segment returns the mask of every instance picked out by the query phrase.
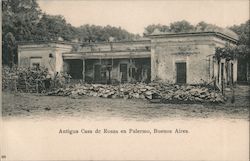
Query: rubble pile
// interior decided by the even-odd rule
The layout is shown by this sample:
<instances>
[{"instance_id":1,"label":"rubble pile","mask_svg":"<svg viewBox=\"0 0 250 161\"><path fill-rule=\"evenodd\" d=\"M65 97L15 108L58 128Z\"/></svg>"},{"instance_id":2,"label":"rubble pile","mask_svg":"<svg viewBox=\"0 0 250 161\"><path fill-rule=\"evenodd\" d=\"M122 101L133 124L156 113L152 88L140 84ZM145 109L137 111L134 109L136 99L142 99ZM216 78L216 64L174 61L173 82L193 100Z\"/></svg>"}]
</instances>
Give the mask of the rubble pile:
<instances>
[{"instance_id":1,"label":"rubble pile","mask_svg":"<svg viewBox=\"0 0 250 161\"><path fill-rule=\"evenodd\" d=\"M48 93L48 95L65 96L69 96L73 98L77 98L83 96L89 96L109 98L115 98L134 99L157 100L164 103L194 103L198 102L203 103L207 102L208 103L222 103L225 101L223 96L219 92L209 88L200 86L184 85L163 84L157 83L151 83L147 84L141 83L135 84L126 84L114 85L92 84L78 84L65 88L60 88L54 91Z\"/></svg>"}]
</instances>

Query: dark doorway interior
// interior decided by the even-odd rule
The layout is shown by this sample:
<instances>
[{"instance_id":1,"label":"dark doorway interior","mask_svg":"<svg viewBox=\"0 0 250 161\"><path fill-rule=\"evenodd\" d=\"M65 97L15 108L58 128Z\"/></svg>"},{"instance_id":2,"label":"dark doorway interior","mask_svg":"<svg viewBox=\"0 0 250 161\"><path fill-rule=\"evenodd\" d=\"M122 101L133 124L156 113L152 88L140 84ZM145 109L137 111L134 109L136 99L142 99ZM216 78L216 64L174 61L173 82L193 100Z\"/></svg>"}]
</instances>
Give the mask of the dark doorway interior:
<instances>
[{"instance_id":1,"label":"dark doorway interior","mask_svg":"<svg viewBox=\"0 0 250 161\"><path fill-rule=\"evenodd\" d=\"M237 75L237 79L238 83L244 84L248 82L249 82L249 75L250 63L248 61L250 60L246 59L239 58L238 60Z\"/></svg>"},{"instance_id":2,"label":"dark doorway interior","mask_svg":"<svg viewBox=\"0 0 250 161\"><path fill-rule=\"evenodd\" d=\"M148 58L138 58L140 59L135 59L135 64L136 70L132 70L132 77L138 82L145 82L149 83L151 79L151 60Z\"/></svg>"},{"instance_id":3,"label":"dark doorway interior","mask_svg":"<svg viewBox=\"0 0 250 161\"><path fill-rule=\"evenodd\" d=\"M221 63L221 79L223 82L224 84L224 63Z\"/></svg>"},{"instance_id":4,"label":"dark doorway interior","mask_svg":"<svg viewBox=\"0 0 250 161\"><path fill-rule=\"evenodd\" d=\"M68 60L67 62L69 63L69 74L71 75L72 79L82 79L83 77L82 71L83 69L83 64L82 60L76 59L72 60Z\"/></svg>"},{"instance_id":5,"label":"dark doorway interior","mask_svg":"<svg viewBox=\"0 0 250 161\"><path fill-rule=\"evenodd\" d=\"M101 69L101 65L95 65L94 68L94 80L96 81L100 81L101 79L101 73L100 75Z\"/></svg>"},{"instance_id":6,"label":"dark doorway interior","mask_svg":"<svg viewBox=\"0 0 250 161\"><path fill-rule=\"evenodd\" d=\"M233 80L234 77L233 72L234 74L234 70L233 66L234 66L232 62L231 64L231 73L230 78L231 76L230 83L233 84L234 82L234 78Z\"/></svg>"},{"instance_id":7,"label":"dark doorway interior","mask_svg":"<svg viewBox=\"0 0 250 161\"><path fill-rule=\"evenodd\" d=\"M94 81L97 83L106 83L107 81L107 71L106 66L98 64L97 64L95 65L94 66Z\"/></svg>"},{"instance_id":8,"label":"dark doorway interior","mask_svg":"<svg viewBox=\"0 0 250 161\"><path fill-rule=\"evenodd\" d=\"M127 70L128 72L127 64L120 64L120 68L121 78L121 82L123 83L128 81L128 75Z\"/></svg>"},{"instance_id":9,"label":"dark doorway interior","mask_svg":"<svg viewBox=\"0 0 250 161\"><path fill-rule=\"evenodd\" d=\"M177 74L176 83L181 83L182 84L186 83L186 62L179 62L181 63L176 63L176 70Z\"/></svg>"}]
</instances>

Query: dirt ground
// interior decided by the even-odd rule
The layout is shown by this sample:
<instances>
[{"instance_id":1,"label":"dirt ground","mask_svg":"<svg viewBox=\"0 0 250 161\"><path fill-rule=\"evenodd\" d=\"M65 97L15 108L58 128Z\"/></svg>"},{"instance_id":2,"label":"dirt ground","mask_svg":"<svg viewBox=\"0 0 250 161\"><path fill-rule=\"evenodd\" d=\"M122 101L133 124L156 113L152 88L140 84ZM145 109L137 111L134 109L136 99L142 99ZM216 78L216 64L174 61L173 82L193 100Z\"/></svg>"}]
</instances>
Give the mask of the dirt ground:
<instances>
[{"instance_id":1,"label":"dirt ground","mask_svg":"<svg viewBox=\"0 0 250 161\"><path fill-rule=\"evenodd\" d=\"M99 120L115 118L120 118L124 120L129 120L144 121L164 119L173 119L180 118L178 119L207 118L217 118L240 119L249 120L249 108L250 96L249 92L250 86L240 86L238 85L235 91L235 102L231 104L231 92L227 91L228 101L224 104L219 104L215 105L211 104L157 104L142 100L111 99L94 97L83 97L78 99L74 99L69 97L51 96L45 96L37 94L3 92L2 95L2 112L4 119L21 118L39 119L50 118L67 118L69 117Z\"/></svg>"}]
</instances>

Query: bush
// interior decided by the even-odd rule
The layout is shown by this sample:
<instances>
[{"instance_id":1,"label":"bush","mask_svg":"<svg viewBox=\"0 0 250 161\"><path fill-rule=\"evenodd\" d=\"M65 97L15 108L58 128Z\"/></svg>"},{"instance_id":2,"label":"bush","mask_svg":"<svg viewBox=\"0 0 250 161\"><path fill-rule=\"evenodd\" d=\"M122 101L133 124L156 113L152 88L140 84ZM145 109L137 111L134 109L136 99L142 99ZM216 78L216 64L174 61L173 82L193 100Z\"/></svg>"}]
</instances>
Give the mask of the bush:
<instances>
[{"instance_id":1,"label":"bush","mask_svg":"<svg viewBox=\"0 0 250 161\"><path fill-rule=\"evenodd\" d=\"M70 81L67 81L71 78L68 74L64 73L60 74L58 73L54 75L51 75L46 68L38 68L40 69L34 68L21 68L16 67L10 68L6 66L5 65L2 69L2 86L3 90L12 90L30 92L38 92L40 93L49 90L53 88L60 88L66 86L64 85ZM50 81L50 85L48 89L45 88L45 81ZM50 78L48 77L50 74Z\"/></svg>"}]
</instances>

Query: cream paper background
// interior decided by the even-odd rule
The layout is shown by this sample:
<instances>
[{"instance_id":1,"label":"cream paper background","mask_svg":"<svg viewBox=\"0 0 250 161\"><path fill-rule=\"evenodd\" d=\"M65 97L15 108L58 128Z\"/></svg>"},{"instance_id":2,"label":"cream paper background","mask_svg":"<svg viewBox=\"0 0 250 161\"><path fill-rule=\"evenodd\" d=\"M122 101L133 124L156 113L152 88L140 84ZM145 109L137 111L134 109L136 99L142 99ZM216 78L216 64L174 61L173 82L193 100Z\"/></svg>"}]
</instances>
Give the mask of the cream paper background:
<instances>
[{"instance_id":1,"label":"cream paper background","mask_svg":"<svg viewBox=\"0 0 250 161\"><path fill-rule=\"evenodd\" d=\"M216 160L249 161L249 122L241 120L207 119L196 119L178 120L178 119L147 122L142 122L113 120L105 121L77 120L73 118L72 119L54 120L39 120L35 121L29 120L5 120L3 126L3 141L2 154L6 154L8 160ZM102 129L106 128L119 130L132 128L143 129L160 129L173 130L177 128L189 130L189 134L97 134L59 134L59 129L90 129L94 131L97 128Z\"/></svg>"}]
</instances>

